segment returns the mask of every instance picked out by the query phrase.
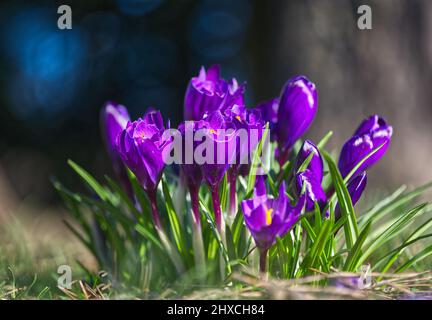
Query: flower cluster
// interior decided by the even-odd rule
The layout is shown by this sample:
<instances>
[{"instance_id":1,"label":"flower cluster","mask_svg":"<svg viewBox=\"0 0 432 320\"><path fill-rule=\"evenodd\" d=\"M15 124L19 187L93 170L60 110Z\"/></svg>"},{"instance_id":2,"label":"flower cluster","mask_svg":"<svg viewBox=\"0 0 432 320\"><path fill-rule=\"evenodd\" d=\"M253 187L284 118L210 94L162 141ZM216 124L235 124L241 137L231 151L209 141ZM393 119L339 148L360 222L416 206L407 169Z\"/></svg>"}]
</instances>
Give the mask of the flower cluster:
<instances>
[{"instance_id":1,"label":"flower cluster","mask_svg":"<svg viewBox=\"0 0 432 320\"><path fill-rule=\"evenodd\" d=\"M318 147L311 140L305 140L296 155L293 147L311 126L318 109L318 95L316 85L303 76L296 76L288 80L281 90L280 96L259 104L254 108L247 107L245 101L245 84L239 84L236 79L226 80L221 77L219 66L212 66L207 71L202 67L198 76L190 79L184 99L184 122L178 126L183 148L190 144L197 151L205 141L211 145L215 152L204 156L210 157L212 161L201 163L194 161L182 161L180 165L180 179L189 190L195 226L200 230L199 189L204 181L209 187L213 203L215 223L219 232L224 233L224 215L220 204L219 189L223 177L227 175L230 189L227 216L234 215L238 209L236 186L238 175L248 173L252 155L267 126L270 132L270 140L276 145L275 156L281 172L287 163L292 163L290 175L283 177L279 189L279 195L275 198L267 194L265 177L258 177L252 198L241 202L245 222L258 248L264 253L275 243L277 237L281 237L294 227L303 211L313 211L317 204L322 211L334 191L323 189L324 163ZM116 172L126 189L130 189L123 164L131 170L147 194L152 205L154 222L157 227L163 228L157 210L156 193L165 165L164 157L174 140L163 133L170 125L165 126L160 112L152 109L146 112L142 118L131 122L125 107L108 102L102 113L103 135ZM342 177L348 179L347 186L353 205L358 201L366 185L366 171L381 158L389 146L393 130L382 117L373 115L362 122L351 138L346 141L340 154L338 166ZM189 133L203 132L201 141L187 138ZM248 134L247 143L239 141L238 133L241 129ZM258 132L258 139L251 139L252 132ZM183 149L182 160L190 155ZM291 203L287 194L291 194L295 202ZM339 207L334 213L339 214ZM372 155L364 161L375 149Z\"/></svg>"}]
</instances>

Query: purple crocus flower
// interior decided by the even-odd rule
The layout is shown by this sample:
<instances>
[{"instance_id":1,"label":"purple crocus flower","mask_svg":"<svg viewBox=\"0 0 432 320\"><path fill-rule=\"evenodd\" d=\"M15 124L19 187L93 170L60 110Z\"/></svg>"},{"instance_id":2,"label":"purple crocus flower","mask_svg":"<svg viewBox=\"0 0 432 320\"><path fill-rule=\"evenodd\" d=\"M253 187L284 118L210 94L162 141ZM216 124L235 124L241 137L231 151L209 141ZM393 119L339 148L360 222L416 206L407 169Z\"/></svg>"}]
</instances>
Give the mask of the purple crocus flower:
<instances>
[{"instance_id":1,"label":"purple crocus flower","mask_svg":"<svg viewBox=\"0 0 432 320\"><path fill-rule=\"evenodd\" d=\"M305 186L306 204L306 210L310 211L314 209L314 203L317 202L321 208L324 206L327 199L326 195L322 187L323 173L323 160L316 145L309 140L305 140L297 156L294 167L295 173L294 189L297 195L299 195ZM306 169L301 172L298 171L304 162L310 155L312 153L313 155Z\"/></svg>"},{"instance_id":2,"label":"purple crocus flower","mask_svg":"<svg viewBox=\"0 0 432 320\"><path fill-rule=\"evenodd\" d=\"M128 122L126 127L117 138L116 146L122 160L135 175L140 184L148 195L152 206L154 222L160 228L160 220L157 212L156 195L156 190L162 175L162 172L165 166L164 157L164 149L170 145L171 141L163 138L163 133L165 129L160 111L150 110L141 118L133 122Z\"/></svg>"},{"instance_id":3,"label":"purple crocus flower","mask_svg":"<svg viewBox=\"0 0 432 320\"><path fill-rule=\"evenodd\" d=\"M100 112L100 119L101 133L107 151L109 155L113 166L114 172L130 197L132 197L132 189L123 163L116 148L116 140L121 131L125 129L127 124L130 119L127 109L123 106L112 102L107 102Z\"/></svg>"},{"instance_id":4,"label":"purple crocus flower","mask_svg":"<svg viewBox=\"0 0 432 320\"><path fill-rule=\"evenodd\" d=\"M228 85L226 81L220 77L220 67L217 65L212 65L207 71L202 67L197 77L193 77L190 81L185 95L184 106L184 114L185 120L200 120L206 112L217 110L220 106L228 90Z\"/></svg>"},{"instance_id":5,"label":"purple crocus flower","mask_svg":"<svg viewBox=\"0 0 432 320\"><path fill-rule=\"evenodd\" d=\"M261 256L260 263L260 267L261 271L265 272L266 257L267 251L275 242L277 237L283 237L298 221L305 202L305 198L301 196L296 206L292 207L285 192L285 181L281 184L278 197L274 199L268 196L267 197L264 178L258 175L253 198L242 201L241 205L244 215L245 222L260 251Z\"/></svg>"},{"instance_id":6,"label":"purple crocus flower","mask_svg":"<svg viewBox=\"0 0 432 320\"><path fill-rule=\"evenodd\" d=\"M268 122L269 124L270 133L270 137L271 141L277 141L277 134L276 127L278 120L279 98L274 98L272 99L261 103L256 106L256 109L260 110L263 121Z\"/></svg>"},{"instance_id":7,"label":"purple crocus flower","mask_svg":"<svg viewBox=\"0 0 432 320\"><path fill-rule=\"evenodd\" d=\"M182 135L183 159L181 166L180 166L184 176L190 193L192 210L193 211L195 224L200 230L199 194L199 188L203 181L203 175L200 164L199 166L193 157L193 152L199 143L195 141L193 137L198 130L205 128L206 123L202 120L198 121L187 121L179 125L178 129ZM189 147L188 143L192 143Z\"/></svg>"},{"instance_id":8,"label":"purple crocus flower","mask_svg":"<svg viewBox=\"0 0 432 320\"><path fill-rule=\"evenodd\" d=\"M237 210L236 189L236 183L238 175L243 166L243 171L248 172L252 161L253 153L262 137L265 127L265 123L261 116L261 111L257 109L248 109L244 106L235 105L230 109L226 110L225 114L231 118L237 131L236 132L236 161L231 167L229 171L228 177L230 185L230 191L229 214L234 216ZM244 137L241 135L247 135ZM246 143L244 139L247 139Z\"/></svg>"},{"instance_id":9,"label":"purple crocus flower","mask_svg":"<svg viewBox=\"0 0 432 320\"><path fill-rule=\"evenodd\" d=\"M219 232L222 232L223 228L222 210L221 209L219 193L219 185L224 175L233 161L236 154L235 151L235 144L232 142L235 137L235 127L230 118L226 116L218 110L211 113L206 113L203 120L203 124L205 131L205 144L210 147L210 151L206 148L204 156L205 158L201 166L204 178L210 187L215 215L215 221ZM207 151L212 152L212 154L208 154Z\"/></svg>"},{"instance_id":10,"label":"purple crocus flower","mask_svg":"<svg viewBox=\"0 0 432 320\"><path fill-rule=\"evenodd\" d=\"M307 130L310 126L317 112L318 100L317 92L315 84L311 82L304 76L297 76L290 79L285 85L281 94L277 116L278 120L276 127L276 133L278 141L279 155L279 161L282 165L286 161L289 151L294 144Z\"/></svg>"},{"instance_id":11,"label":"purple crocus flower","mask_svg":"<svg viewBox=\"0 0 432 320\"><path fill-rule=\"evenodd\" d=\"M362 122L354 134L344 145L341 152L338 164L339 170L344 178L362 159L379 146L383 145L380 149L363 163L353 175L356 176L361 172L365 171L379 160L385 153L389 147L393 131L391 126L381 117L377 115L373 115Z\"/></svg>"},{"instance_id":12,"label":"purple crocus flower","mask_svg":"<svg viewBox=\"0 0 432 320\"><path fill-rule=\"evenodd\" d=\"M190 81L185 95L184 106L184 116L185 120L201 120L205 114L221 109L230 108L233 104L244 105L244 95L245 85L243 84L239 85L236 79L234 77L231 81L227 81L220 76L220 65L212 65L207 71L202 67L197 77L193 77Z\"/></svg>"}]
</instances>

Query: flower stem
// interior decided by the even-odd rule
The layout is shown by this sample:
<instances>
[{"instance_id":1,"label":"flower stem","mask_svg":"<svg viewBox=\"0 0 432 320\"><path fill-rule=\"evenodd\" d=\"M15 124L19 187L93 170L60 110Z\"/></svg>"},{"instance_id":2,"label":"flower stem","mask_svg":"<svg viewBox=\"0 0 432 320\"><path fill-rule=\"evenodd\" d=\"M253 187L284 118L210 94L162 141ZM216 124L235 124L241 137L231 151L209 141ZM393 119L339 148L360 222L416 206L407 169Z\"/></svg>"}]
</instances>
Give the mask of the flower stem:
<instances>
[{"instance_id":1,"label":"flower stem","mask_svg":"<svg viewBox=\"0 0 432 320\"><path fill-rule=\"evenodd\" d=\"M155 189L154 191L152 191L148 192L148 196L150 201L152 213L153 220L157 228L162 229L162 228L158 211L157 206L157 194Z\"/></svg>"},{"instance_id":2,"label":"flower stem","mask_svg":"<svg viewBox=\"0 0 432 320\"><path fill-rule=\"evenodd\" d=\"M196 227L197 226L200 230L201 228L201 221L199 207L199 189L197 186L191 185L190 184L189 189L191 200L191 204L193 216L193 220Z\"/></svg>"},{"instance_id":3,"label":"flower stem","mask_svg":"<svg viewBox=\"0 0 432 320\"><path fill-rule=\"evenodd\" d=\"M206 262L205 258L204 245L202 235L201 224L195 224L192 229L193 241L192 245L193 247L197 278L200 282L204 283L206 278L207 273L206 268Z\"/></svg>"},{"instance_id":4,"label":"flower stem","mask_svg":"<svg viewBox=\"0 0 432 320\"><path fill-rule=\"evenodd\" d=\"M266 274L267 266L267 255L268 249L262 249L264 250L260 250L260 272L264 274L265 272Z\"/></svg>"},{"instance_id":5,"label":"flower stem","mask_svg":"<svg viewBox=\"0 0 432 320\"><path fill-rule=\"evenodd\" d=\"M226 245L225 228L224 221L222 216L222 212L220 203L219 190L219 185L215 185L210 187L214 210L215 217L215 221L217 229L221 238L222 243L225 247ZM223 256L222 252L220 252L220 265L221 279L225 279L225 273L226 265Z\"/></svg>"},{"instance_id":6,"label":"flower stem","mask_svg":"<svg viewBox=\"0 0 432 320\"><path fill-rule=\"evenodd\" d=\"M229 209L228 214L229 216L233 216L236 214L237 210L237 200L236 189L237 171L234 169L230 171L229 176L230 191L229 204Z\"/></svg>"},{"instance_id":7,"label":"flower stem","mask_svg":"<svg viewBox=\"0 0 432 320\"><path fill-rule=\"evenodd\" d=\"M282 169L283 164L284 165L288 158L289 150L290 149L286 149L284 150L280 150L280 153L278 159L279 164Z\"/></svg>"},{"instance_id":8,"label":"flower stem","mask_svg":"<svg viewBox=\"0 0 432 320\"><path fill-rule=\"evenodd\" d=\"M222 214L220 202L219 191L218 185L214 185L216 186L211 186L211 193L214 211L215 219L216 226L220 234L221 232L222 234Z\"/></svg>"}]
</instances>

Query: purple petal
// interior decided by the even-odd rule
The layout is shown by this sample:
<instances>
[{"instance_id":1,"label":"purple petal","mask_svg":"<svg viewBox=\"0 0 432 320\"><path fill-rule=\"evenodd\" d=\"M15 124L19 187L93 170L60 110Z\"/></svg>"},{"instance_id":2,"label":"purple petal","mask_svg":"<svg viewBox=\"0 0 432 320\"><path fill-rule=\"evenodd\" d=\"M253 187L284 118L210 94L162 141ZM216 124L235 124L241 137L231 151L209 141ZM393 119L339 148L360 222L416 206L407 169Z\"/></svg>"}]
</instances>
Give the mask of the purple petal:
<instances>
[{"instance_id":1,"label":"purple petal","mask_svg":"<svg viewBox=\"0 0 432 320\"><path fill-rule=\"evenodd\" d=\"M314 210L314 204L316 201L321 208L324 206L327 199L326 195L322 187L321 182L317 179L312 171L307 170L296 175L295 186L296 192L299 196L301 192L304 185L305 186L306 206L306 210L309 211Z\"/></svg>"},{"instance_id":2,"label":"purple petal","mask_svg":"<svg viewBox=\"0 0 432 320\"><path fill-rule=\"evenodd\" d=\"M185 120L200 120L206 112L216 111L220 106L226 95L228 90L228 84L224 79L220 78L220 70L219 66L213 66L206 72L204 68L201 69L198 77L192 78L187 88L184 103L184 114Z\"/></svg>"},{"instance_id":3,"label":"purple petal","mask_svg":"<svg viewBox=\"0 0 432 320\"><path fill-rule=\"evenodd\" d=\"M295 163L295 167L296 171L297 171L312 152L314 154L311 159L307 168L307 169L313 173L317 181L321 182L323 178L323 160L316 145L310 140L305 140L297 156Z\"/></svg>"},{"instance_id":4,"label":"purple petal","mask_svg":"<svg viewBox=\"0 0 432 320\"><path fill-rule=\"evenodd\" d=\"M366 172L364 172L352 179L348 182L347 187L349 193L352 200L353 206L357 203L361 196L366 186L367 182L367 177Z\"/></svg>"}]
</instances>

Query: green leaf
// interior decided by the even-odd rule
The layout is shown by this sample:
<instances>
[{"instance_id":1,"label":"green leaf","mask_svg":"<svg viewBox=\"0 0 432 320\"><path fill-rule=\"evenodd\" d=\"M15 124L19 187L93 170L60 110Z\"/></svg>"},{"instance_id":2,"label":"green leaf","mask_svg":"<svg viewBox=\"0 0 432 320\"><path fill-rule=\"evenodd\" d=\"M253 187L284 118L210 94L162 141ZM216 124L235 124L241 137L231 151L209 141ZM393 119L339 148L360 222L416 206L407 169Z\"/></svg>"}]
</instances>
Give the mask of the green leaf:
<instances>
[{"instance_id":1,"label":"green leaf","mask_svg":"<svg viewBox=\"0 0 432 320\"><path fill-rule=\"evenodd\" d=\"M430 245L418 253L413 257L406 262L396 270L396 273L399 273L404 271L412 266L417 263L426 258L432 254L432 245Z\"/></svg>"},{"instance_id":2,"label":"green leaf","mask_svg":"<svg viewBox=\"0 0 432 320\"><path fill-rule=\"evenodd\" d=\"M346 223L343 224L344 228L347 247L349 249L351 249L357 238L359 233L356 217L351 198L341 175L335 163L331 157L326 151L322 151L322 155L323 155L328 165L330 173L337 196L338 201L341 213L341 218L345 217Z\"/></svg>"},{"instance_id":3,"label":"green leaf","mask_svg":"<svg viewBox=\"0 0 432 320\"><path fill-rule=\"evenodd\" d=\"M223 177L220 188L220 195L221 207L224 213L226 211L228 200L228 180L227 178L228 172L226 172ZM230 187L231 189L231 186Z\"/></svg>"},{"instance_id":4,"label":"green leaf","mask_svg":"<svg viewBox=\"0 0 432 320\"><path fill-rule=\"evenodd\" d=\"M235 217L231 228L232 228L233 239L234 243L238 243L241 233L241 232L244 227L244 219L243 214L241 210L238 210L238 211Z\"/></svg>"},{"instance_id":5,"label":"green leaf","mask_svg":"<svg viewBox=\"0 0 432 320\"><path fill-rule=\"evenodd\" d=\"M299 261L301 248L302 240L303 229L301 225L302 224L297 224L294 229L293 253L293 257L291 265L292 267L290 271L290 278L294 278L296 276L301 276L302 272L301 268L297 269L296 269Z\"/></svg>"},{"instance_id":6,"label":"green leaf","mask_svg":"<svg viewBox=\"0 0 432 320\"><path fill-rule=\"evenodd\" d=\"M165 176L160 180L162 180L162 186L165 202L165 204L172 232L177 248L180 253L184 253L186 248L185 242L182 235L182 232L179 220L174 208L172 200L169 191L168 186L165 180Z\"/></svg>"},{"instance_id":7,"label":"green leaf","mask_svg":"<svg viewBox=\"0 0 432 320\"><path fill-rule=\"evenodd\" d=\"M237 259L236 247L233 240L233 236L230 229L228 225L226 227L226 234L225 232L226 241L227 245L226 245L228 257L231 259L229 260L233 260Z\"/></svg>"},{"instance_id":8,"label":"green leaf","mask_svg":"<svg viewBox=\"0 0 432 320\"><path fill-rule=\"evenodd\" d=\"M361 219L362 225L373 219L375 222L382 218L387 214L404 205L416 197L419 196L430 188L432 187L432 182L430 182L418 188L417 188L412 191L402 195L400 194L407 188L404 186L401 187L393 193L393 194L382 201L367 212L365 214Z\"/></svg>"},{"instance_id":9,"label":"green leaf","mask_svg":"<svg viewBox=\"0 0 432 320\"><path fill-rule=\"evenodd\" d=\"M361 256L355 266L355 269L366 261L369 257L377 248L381 247L390 239L394 236L402 231L414 218L418 214L422 212L425 208L427 204L421 204L402 216L380 235L369 243L368 242L365 252Z\"/></svg>"},{"instance_id":10,"label":"green leaf","mask_svg":"<svg viewBox=\"0 0 432 320\"><path fill-rule=\"evenodd\" d=\"M331 236L331 232L332 230L333 224L331 220L328 219L323 222L322 227L313 244L310 250L304 259L302 263L302 268L305 269L309 268L314 267L324 251L325 245Z\"/></svg>"},{"instance_id":11,"label":"green leaf","mask_svg":"<svg viewBox=\"0 0 432 320\"><path fill-rule=\"evenodd\" d=\"M323 220L321 211L317 202L315 202L314 205L314 214L315 230L319 230L321 227L322 220L322 218Z\"/></svg>"},{"instance_id":12,"label":"green leaf","mask_svg":"<svg viewBox=\"0 0 432 320\"><path fill-rule=\"evenodd\" d=\"M385 255L382 259L386 257L391 254L390 258L388 259L386 263L380 271L382 273L388 272L388 270L402 253L405 249L405 248L414 243L425 238L427 238L432 235L430 234L423 236L419 236L432 227L432 219L430 219L424 223L420 226L404 241L402 245ZM377 263L382 260L378 259Z\"/></svg>"},{"instance_id":13,"label":"green leaf","mask_svg":"<svg viewBox=\"0 0 432 320\"><path fill-rule=\"evenodd\" d=\"M152 232L148 230L145 226L138 224L135 226L135 230L140 234L146 239L148 240L161 250L163 253L163 247L159 240L154 236Z\"/></svg>"},{"instance_id":14,"label":"green leaf","mask_svg":"<svg viewBox=\"0 0 432 320\"><path fill-rule=\"evenodd\" d=\"M201 200L200 199L200 204L202 212L204 212L205 215L207 219L208 224L216 239L219 246L219 249L227 265L229 265L229 259L227 250L223 242L220 234L217 229L216 225L211 213L210 212Z\"/></svg>"},{"instance_id":15,"label":"green leaf","mask_svg":"<svg viewBox=\"0 0 432 320\"><path fill-rule=\"evenodd\" d=\"M332 136L333 135L333 131L329 131L321 140L317 145L317 148L320 149L324 148L324 147Z\"/></svg>"},{"instance_id":16,"label":"green leaf","mask_svg":"<svg viewBox=\"0 0 432 320\"><path fill-rule=\"evenodd\" d=\"M288 249L283 243L281 238L277 237L276 240L277 250L277 254L279 262L280 265L282 269L282 273L284 277L287 277L289 268L288 259L289 254Z\"/></svg>"},{"instance_id":17,"label":"green leaf","mask_svg":"<svg viewBox=\"0 0 432 320\"><path fill-rule=\"evenodd\" d=\"M312 158L314 155L314 154L312 151L309 155L303 162L298 169L297 172L298 173L304 172L308 167Z\"/></svg>"},{"instance_id":18,"label":"green leaf","mask_svg":"<svg viewBox=\"0 0 432 320\"><path fill-rule=\"evenodd\" d=\"M353 267L356 265L358 260L361 255L361 250L364 243L369 233L371 226L371 222L369 222L363 229L356 241L354 245L351 249L347 258L343 269L346 271L350 272L350 271L354 272L356 271Z\"/></svg>"},{"instance_id":19,"label":"green leaf","mask_svg":"<svg viewBox=\"0 0 432 320\"><path fill-rule=\"evenodd\" d=\"M131 199L129 197L119 185L113 180L108 176L106 174L105 178L107 181L110 187L120 196L121 200L125 203L137 220L141 217L141 214L135 206Z\"/></svg>"},{"instance_id":20,"label":"green leaf","mask_svg":"<svg viewBox=\"0 0 432 320\"><path fill-rule=\"evenodd\" d=\"M315 231L310 224L306 217L303 216L300 221L301 221L302 226L305 230L312 241L313 242L314 242L317 236ZM318 230L320 229L315 229Z\"/></svg>"},{"instance_id":21,"label":"green leaf","mask_svg":"<svg viewBox=\"0 0 432 320\"><path fill-rule=\"evenodd\" d=\"M68 163L72 168L96 193L102 200L107 200L108 196L105 189L85 170L77 164L71 160L69 158Z\"/></svg>"}]
</instances>

